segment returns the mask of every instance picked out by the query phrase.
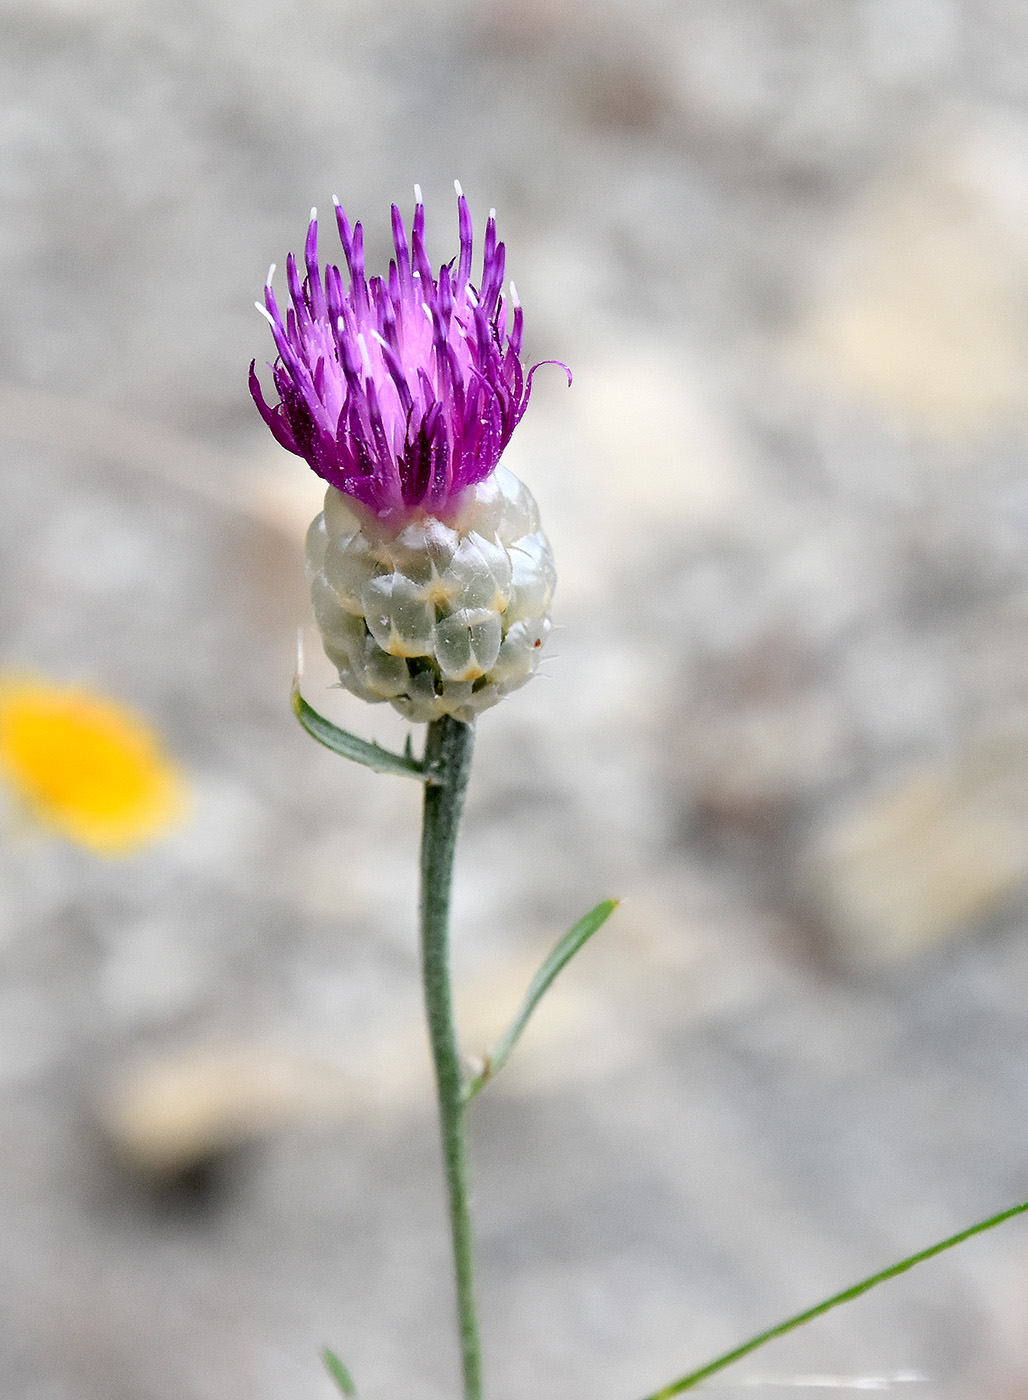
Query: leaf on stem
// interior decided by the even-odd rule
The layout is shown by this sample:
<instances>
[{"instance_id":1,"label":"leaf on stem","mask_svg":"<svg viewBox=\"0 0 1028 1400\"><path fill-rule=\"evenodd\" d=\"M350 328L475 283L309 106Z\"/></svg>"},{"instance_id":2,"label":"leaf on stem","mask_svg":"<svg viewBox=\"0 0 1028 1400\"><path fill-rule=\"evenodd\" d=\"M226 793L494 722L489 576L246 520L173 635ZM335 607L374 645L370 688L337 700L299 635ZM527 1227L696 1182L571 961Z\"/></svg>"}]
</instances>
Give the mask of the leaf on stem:
<instances>
[{"instance_id":1,"label":"leaf on stem","mask_svg":"<svg viewBox=\"0 0 1028 1400\"><path fill-rule=\"evenodd\" d=\"M357 1396L356 1388L348 1370L338 1356L329 1349L325 1347L322 1352L322 1359L326 1369L339 1388L342 1394L352 1400Z\"/></svg>"},{"instance_id":2,"label":"leaf on stem","mask_svg":"<svg viewBox=\"0 0 1028 1400\"><path fill-rule=\"evenodd\" d=\"M463 1099L465 1105L503 1068L537 1005L558 974L615 910L621 902L615 898L603 901L583 917L559 940L534 977L518 1010L506 1031L486 1056L484 1068L464 1086Z\"/></svg>"},{"instance_id":3,"label":"leaf on stem","mask_svg":"<svg viewBox=\"0 0 1028 1400\"><path fill-rule=\"evenodd\" d=\"M898 1262L770 1328L646 1397L645 1400L669 1400L689 1390L731 1364L768 1343L819 1317L838 1306L855 1299L878 1285L895 1277L977 1235L981 1234L1010 1219L1028 1212L1028 1202L1024 1202L1000 1212Z\"/></svg>"},{"instance_id":4,"label":"leaf on stem","mask_svg":"<svg viewBox=\"0 0 1028 1400\"><path fill-rule=\"evenodd\" d=\"M336 754L380 772L411 777L423 782L427 778L424 764L412 755L409 737L404 754L397 754L374 743L362 739L338 727L315 711L301 695L298 676L293 683L291 694L292 708L301 725L311 737Z\"/></svg>"}]
</instances>

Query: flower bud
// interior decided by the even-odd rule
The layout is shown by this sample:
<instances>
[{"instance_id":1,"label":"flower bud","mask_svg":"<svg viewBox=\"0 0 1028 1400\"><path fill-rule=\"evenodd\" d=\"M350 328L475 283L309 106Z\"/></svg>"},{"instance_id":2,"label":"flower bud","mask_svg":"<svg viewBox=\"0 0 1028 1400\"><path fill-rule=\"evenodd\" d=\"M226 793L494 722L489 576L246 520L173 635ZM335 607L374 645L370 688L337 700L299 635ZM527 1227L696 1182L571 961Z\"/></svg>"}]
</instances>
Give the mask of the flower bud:
<instances>
[{"instance_id":1,"label":"flower bud","mask_svg":"<svg viewBox=\"0 0 1028 1400\"><path fill-rule=\"evenodd\" d=\"M346 687L368 701L389 701L412 721L431 721L448 714L466 722L530 678L549 628L548 612L555 580L552 556L530 493L498 460L528 405L535 368L522 367L523 314L513 286L503 295L505 251L491 214L486 228L481 279L472 284L472 223L467 203L458 185L459 256L433 274L424 245L424 207L418 192L410 239L395 205L392 214L395 255L386 278L365 276L362 226L351 226L338 202L335 215L348 275L318 262L318 219L312 210L302 272L291 254L286 265L290 306L281 311L268 278L262 311L270 322L279 358L270 367L279 402L267 403L252 364L249 384L258 409L280 444L303 458L328 484L324 510L307 535L313 602L326 650Z\"/></svg>"}]
</instances>

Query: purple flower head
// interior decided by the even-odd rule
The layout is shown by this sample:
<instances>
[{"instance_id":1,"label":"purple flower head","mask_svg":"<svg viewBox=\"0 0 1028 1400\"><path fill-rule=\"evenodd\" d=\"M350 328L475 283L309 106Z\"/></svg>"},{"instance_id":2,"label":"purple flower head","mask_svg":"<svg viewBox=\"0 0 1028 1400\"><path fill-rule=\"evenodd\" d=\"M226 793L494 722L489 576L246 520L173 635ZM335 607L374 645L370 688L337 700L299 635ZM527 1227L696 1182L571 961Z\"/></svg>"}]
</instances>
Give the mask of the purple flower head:
<instances>
[{"instance_id":1,"label":"purple flower head","mask_svg":"<svg viewBox=\"0 0 1028 1400\"><path fill-rule=\"evenodd\" d=\"M418 188L410 240L396 205L391 209L395 255L386 278L365 276L362 225L352 226L336 200L336 219L348 272L348 286L336 266L318 267L316 210L312 214L305 249L306 276L302 280L292 253L286 261L290 305L282 316L268 278L264 303L279 355L271 371L280 402L269 407L251 363L249 385L257 407L280 444L306 460L316 474L381 517L405 517L418 510L445 518L466 488L489 476L527 407L535 367L526 373L521 361L523 314L512 283L509 304L501 291L506 256L491 214L486 228L481 284L472 285L472 223L467 203L458 185L459 257L433 273L424 246L424 208Z\"/></svg>"}]
</instances>

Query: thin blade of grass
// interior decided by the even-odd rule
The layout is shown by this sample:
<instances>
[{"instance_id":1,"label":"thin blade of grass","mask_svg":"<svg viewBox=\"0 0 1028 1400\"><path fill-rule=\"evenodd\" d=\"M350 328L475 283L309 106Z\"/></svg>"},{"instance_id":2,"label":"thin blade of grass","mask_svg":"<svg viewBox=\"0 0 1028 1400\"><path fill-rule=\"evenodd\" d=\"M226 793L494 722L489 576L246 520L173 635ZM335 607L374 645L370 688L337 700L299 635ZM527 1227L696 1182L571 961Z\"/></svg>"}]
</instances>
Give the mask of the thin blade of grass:
<instances>
[{"instance_id":1,"label":"thin blade of grass","mask_svg":"<svg viewBox=\"0 0 1028 1400\"><path fill-rule=\"evenodd\" d=\"M1010 1219L1028 1212L1028 1201L1000 1212L918 1252L766 1330L701 1367L679 1378L663 1388L646 1396L643 1400L668 1400L690 1389L738 1360L770 1342L821 1316L837 1306L855 1299L878 1285L895 1277L977 1235L985 1232Z\"/></svg>"},{"instance_id":2,"label":"thin blade of grass","mask_svg":"<svg viewBox=\"0 0 1028 1400\"><path fill-rule=\"evenodd\" d=\"M507 1029L488 1054L483 1070L465 1085L463 1102L468 1103L504 1066L539 1002L558 974L618 907L620 900L609 899L603 901L579 920L557 943L535 975L518 1010Z\"/></svg>"}]
</instances>

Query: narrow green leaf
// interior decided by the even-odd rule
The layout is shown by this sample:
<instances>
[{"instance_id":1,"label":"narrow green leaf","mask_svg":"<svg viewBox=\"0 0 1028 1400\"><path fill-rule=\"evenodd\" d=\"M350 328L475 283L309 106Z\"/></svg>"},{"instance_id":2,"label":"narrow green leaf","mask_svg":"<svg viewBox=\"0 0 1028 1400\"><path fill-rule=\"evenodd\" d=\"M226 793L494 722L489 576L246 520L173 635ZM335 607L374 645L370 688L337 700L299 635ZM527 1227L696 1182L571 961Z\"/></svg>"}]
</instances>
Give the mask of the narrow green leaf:
<instances>
[{"instance_id":1,"label":"narrow green leaf","mask_svg":"<svg viewBox=\"0 0 1028 1400\"><path fill-rule=\"evenodd\" d=\"M356 1388L348 1370L340 1359L329 1348L324 1348L322 1352L322 1359L326 1369L339 1388L342 1394L352 1400L357 1396Z\"/></svg>"},{"instance_id":2,"label":"narrow green leaf","mask_svg":"<svg viewBox=\"0 0 1028 1400\"><path fill-rule=\"evenodd\" d=\"M614 899L603 901L583 917L559 940L534 977L518 1010L508 1028L485 1058L485 1065L481 1072L466 1084L463 1093L463 1099L466 1104L503 1068L537 1005L558 974L615 910L621 901Z\"/></svg>"},{"instance_id":3,"label":"narrow green leaf","mask_svg":"<svg viewBox=\"0 0 1028 1400\"><path fill-rule=\"evenodd\" d=\"M647 1396L644 1400L670 1400L766 1344L821 1316L837 1306L855 1299L876 1286L893 1278L977 1235L985 1232L1010 1219L1028 1212L1028 1201L1009 1208L920 1251L766 1330L701 1367L685 1375Z\"/></svg>"},{"instance_id":4,"label":"narrow green leaf","mask_svg":"<svg viewBox=\"0 0 1028 1400\"><path fill-rule=\"evenodd\" d=\"M335 753L379 772L406 776L425 781L426 775L424 765L412 755L409 737L404 754L398 754L356 736L338 727L315 711L301 695L298 677L293 684L291 695L292 708L302 727L317 741Z\"/></svg>"}]
</instances>

